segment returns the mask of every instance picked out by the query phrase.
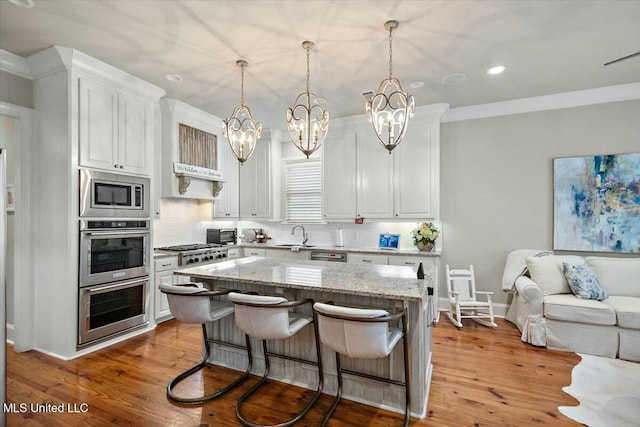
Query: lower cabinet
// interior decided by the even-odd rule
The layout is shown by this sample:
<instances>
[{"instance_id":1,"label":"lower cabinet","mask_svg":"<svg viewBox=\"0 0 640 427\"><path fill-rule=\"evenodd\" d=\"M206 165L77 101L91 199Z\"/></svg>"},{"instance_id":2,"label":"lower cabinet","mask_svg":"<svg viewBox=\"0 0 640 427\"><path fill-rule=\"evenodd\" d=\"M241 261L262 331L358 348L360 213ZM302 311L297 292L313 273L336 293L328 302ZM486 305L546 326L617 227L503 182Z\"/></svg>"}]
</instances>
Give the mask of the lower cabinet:
<instances>
[{"instance_id":1,"label":"lower cabinet","mask_svg":"<svg viewBox=\"0 0 640 427\"><path fill-rule=\"evenodd\" d=\"M266 257L276 258L289 259L306 260L310 260L310 251L306 250L298 251L299 252L294 252L288 249L266 249Z\"/></svg>"},{"instance_id":2,"label":"lower cabinet","mask_svg":"<svg viewBox=\"0 0 640 427\"><path fill-rule=\"evenodd\" d=\"M167 296L160 291L160 284L172 284L189 282L189 278L182 276L174 276L174 272L178 267L178 256L164 256L154 260L154 316L156 324L173 318L169 306Z\"/></svg>"},{"instance_id":3,"label":"lower cabinet","mask_svg":"<svg viewBox=\"0 0 640 427\"><path fill-rule=\"evenodd\" d=\"M227 259L232 259L241 258L242 256L242 250L243 249L235 247L237 248L230 248L228 251L227 255Z\"/></svg>"},{"instance_id":4,"label":"lower cabinet","mask_svg":"<svg viewBox=\"0 0 640 427\"><path fill-rule=\"evenodd\" d=\"M389 256L383 255L371 254L355 253L348 253L347 258L347 262L353 264L368 264L387 265Z\"/></svg>"},{"instance_id":5,"label":"lower cabinet","mask_svg":"<svg viewBox=\"0 0 640 427\"><path fill-rule=\"evenodd\" d=\"M265 257L266 255L266 249L262 248L243 248L245 258L246 257L252 256L256 256Z\"/></svg>"}]
</instances>

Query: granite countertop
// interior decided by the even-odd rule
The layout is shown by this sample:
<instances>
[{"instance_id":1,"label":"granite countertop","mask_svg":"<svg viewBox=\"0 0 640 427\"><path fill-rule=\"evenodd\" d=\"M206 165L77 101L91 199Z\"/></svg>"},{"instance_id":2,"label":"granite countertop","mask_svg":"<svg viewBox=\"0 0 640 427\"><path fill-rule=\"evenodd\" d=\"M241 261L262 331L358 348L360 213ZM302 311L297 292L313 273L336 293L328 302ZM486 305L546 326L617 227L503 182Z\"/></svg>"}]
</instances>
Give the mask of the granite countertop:
<instances>
[{"instance_id":1,"label":"granite countertop","mask_svg":"<svg viewBox=\"0 0 640 427\"><path fill-rule=\"evenodd\" d=\"M362 253L388 255L416 256L423 257L437 257L442 255L442 250L424 251L418 251L416 248L398 249L363 248L359 247L347 247L325 246L321 245L315 246L309 246L305 247L301 245L298 247L300 251L306 250L310 251L315 250L331 251L353 253ZM291 248L269 243L242 243L236 247L258 248L284 250L291 250Z\"/></svg>"},{"instance_id":2,"label":"granite countertop","mask_svg":"<svg viewBox=\"0 0 640 427\"><path fill-rule=\"evenodd\" d=\"M425 279L417 279L413 268L402 266L378 265L361 265L322 261L292 260L263 257L248 257L176 270L173 274L203 279L216 279L241 283L248 283L280 287L322 291L392 299L421 301L427 294L427 288L434 286L430 275L425 274Z\"/></svg>"}]
</instances>

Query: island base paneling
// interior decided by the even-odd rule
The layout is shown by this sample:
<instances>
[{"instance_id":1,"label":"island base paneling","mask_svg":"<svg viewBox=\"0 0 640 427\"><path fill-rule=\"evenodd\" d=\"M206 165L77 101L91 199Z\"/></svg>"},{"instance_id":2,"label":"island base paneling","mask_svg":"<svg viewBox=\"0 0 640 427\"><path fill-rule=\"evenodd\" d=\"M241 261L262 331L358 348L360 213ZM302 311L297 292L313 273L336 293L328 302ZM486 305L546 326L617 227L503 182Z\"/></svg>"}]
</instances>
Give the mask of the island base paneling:
<instances>
[{"instance_id":1,"label":"island base paneling","mask_svg":"<svg viewBox=\"0 0 640 427\"><path fill-rule=\"evenodd\" d=\"M425 418L432 370L431 357L431 338L428 308L428 301L407 301L287 288L280 288L256 284L229 282L222 280L205 280L197 278L210 288L225 288L282 296L291 301L310 298L316 301L332 301L338 305L380 308L393 312L403 308L407 310L411 371L411 412L413 417ZM398 412L404 412L404 389L400 386L344 374L343 397L348 399ZM389 357L376 359L356 359L342 358L343 368L400 381L404 381L403 354L402 346L397 346ZM316 367L292 361L271 358L270 378L311 389L317 388L318 375ZM267 345L270 353L283 354L314 361L316 352L312 327L307 327L290 339L269 341ZM218 343L212 350L209 362L243 371L248 362L245 350ZM244 342L244 334L235 326L233 316L208 324L210 338L242 346ZM334 353L324 346L322 350L324 371L324 393L335 395L337 388L337 379ZM254 356L252 374L261 375L264 371L264 360L260 343L252 338L251 342ZM312 316L310 304L296 308L302 314Z\"/></svg>"}]
</instances>

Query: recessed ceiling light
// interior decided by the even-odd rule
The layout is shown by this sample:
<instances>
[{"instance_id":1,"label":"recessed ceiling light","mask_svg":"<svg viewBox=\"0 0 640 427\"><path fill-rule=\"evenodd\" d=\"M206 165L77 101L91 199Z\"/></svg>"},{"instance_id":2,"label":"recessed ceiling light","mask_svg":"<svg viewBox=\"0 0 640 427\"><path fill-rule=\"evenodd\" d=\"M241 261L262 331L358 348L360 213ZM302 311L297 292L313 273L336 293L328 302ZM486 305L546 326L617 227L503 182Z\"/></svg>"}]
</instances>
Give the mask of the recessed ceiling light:
<instances>
[{"instance_id":1,"label":"recessed ceiling light","mask_svg":"<svg viewBox=\"0 0 640 427\"><path fill-rule=\"evenodd\" d=\"M444 77L441 82L446 85L454 85L460 83L466 79L466 75L462 73L454 73Z\"/></svg>"},{"instance_id":2,"label":"recessed ceiling light","mask_svg":"<svg viewBox=\"0 0 640 427\"><path fill-rule=\"evenodd\" d=\"M424 86L425 86L425 82L421 81L414 81L410 83L409 84L408 86L414 89L420 88Z\"/></svg>"},{"instance_id":3,"label":"recessed ceiling light","mask_svg":"<svg viewBox=\"0 0 640 427\"><path fill-rule=\"evenodd\" d=\"M166 74L164 75L165 79L166 79L172 82L182 82L183 80L183 79L180 75L172 73L168 74Z\"/></svg>"},{"instance_id":4,"label":"recessed ceiling light","mask_svg":"<svg viewBox=\"0 0 640 427\"><path fill-rule=\"evenodd\" d=\"M487 70L487 74L494 75L500 74L501 73L505 71L506 67L503 65L498 65L492 67Z\"/></svg>"},{"instance_id":5,"label":"recessed ceiling light","mask_svg":"<svg viewBox=\"0 0 640 427\"><path fill-rule=\"evenodd\" d=\"M33 0L7 0L11 3L17 6L25 8L32 8L34 7L34 3Z\"/></svg>"}]
</instances>

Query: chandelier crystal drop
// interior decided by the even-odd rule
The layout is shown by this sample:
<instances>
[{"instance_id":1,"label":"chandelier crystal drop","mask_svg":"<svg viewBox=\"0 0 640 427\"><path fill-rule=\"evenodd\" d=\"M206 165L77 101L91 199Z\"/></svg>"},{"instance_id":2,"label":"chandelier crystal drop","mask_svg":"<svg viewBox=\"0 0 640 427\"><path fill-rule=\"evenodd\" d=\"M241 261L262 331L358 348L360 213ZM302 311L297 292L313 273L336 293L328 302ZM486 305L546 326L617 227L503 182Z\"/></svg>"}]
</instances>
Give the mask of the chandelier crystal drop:
<instances>
[{"instance_id":1,"label":"chandelier crystal drop","mask_svg":"<svg viewBox=\"0 0 640 427\"><path fill-rule=\"evenodd\" d=\"M366 114L367 118L373 125L377 137L380 143L391 153L394 148L401 142L406 132L409 118L413 116L415 108L415 102L413 96L402 90L399 80L393 77L392 72L392 31L399 26L398 22L394 20L386 21L384 25L385 30L389 31L389 77L381 82L376 94L371 97L366 103Z\"/></svg>"},{"instance_id":2,"label":"chandelier crystal drop","mask_svg":"<svg viewBox=\"0 0 640 427\"><path fill-rule=\"evenodd\" d=\"M309 91L310 63L310 49L314 47L314 43L310 41L303 41L302 46L307 52L306 92L300 93L296 99L294 107L287 109L286 117L288 133L293 144L297 148L309 158L311 154L320 148L325 139L328 130L329 120L329 114L327 110L323 108L318 97Z\"/></svg>"},{"instance_id":3,"label":"chandelier crystal drop","mask_svg":"<svg viewBox=\"0 0 640 427\"><path fill-rule=\"evenodd\" d=\"M241 68L241 101L240 105L236 106L231 116L223 121L223 126L222 133L227 138L233 154L237 159L241 165L250 158L254 151L257 140L261 137L262 131L262 124L254 119L249 108L244 102L244 70L248 65L247 61L243 60L239 60L235 63Z\"/></svg>"}]
</instances>

